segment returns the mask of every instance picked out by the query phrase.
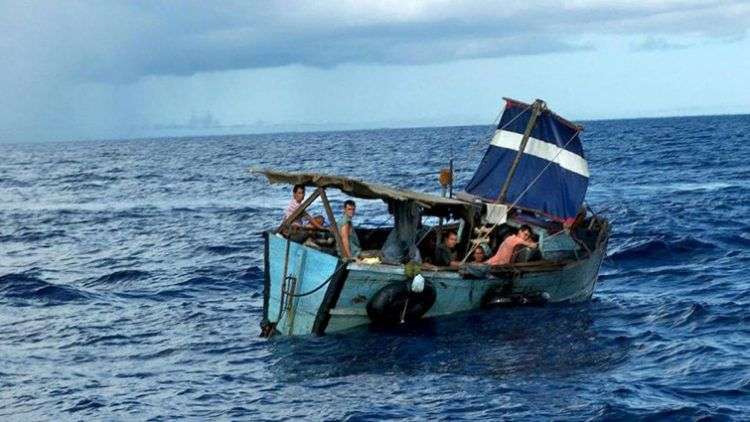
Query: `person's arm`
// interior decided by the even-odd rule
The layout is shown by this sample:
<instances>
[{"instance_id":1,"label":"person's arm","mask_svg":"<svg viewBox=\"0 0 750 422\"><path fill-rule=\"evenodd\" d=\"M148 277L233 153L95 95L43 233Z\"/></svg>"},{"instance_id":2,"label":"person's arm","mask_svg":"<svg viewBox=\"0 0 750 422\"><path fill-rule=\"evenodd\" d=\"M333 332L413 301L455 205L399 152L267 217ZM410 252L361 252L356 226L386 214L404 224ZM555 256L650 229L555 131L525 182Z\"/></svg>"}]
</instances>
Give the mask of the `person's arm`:
<instances>
[{"instance_id":1,"label":"person's arm","mask_svg":"<svg viewBox=\"0 0 750 422\"><path fill-rule=\"evenodd\" d=\"M349 236L351 228L351 224L346 224L341 227L340 231L342 244L342 258L349 258L351 257L349 241Z\"/></svg>"},{"instance_id":2,"label":"person's arm","mask_svg":"<svg viewBox=\"0 0 750 422\"><path fill-rule=\"evenodd\" d=\"M497 253L490 258L483 262L483 264L492 266L495 265L496 265L497 255Z\"/></svg>"},{"instance_id":3,"label":"person's arm","mask_svg":"<svg viewBox=\"0 0 750 422\"><path fill-rule=\"evenodd\" d=\"M456 259L457 255L457 253L453 253L450 260L449 261L449 266L454 269L458 269L461 263L461 261Z\"/></svg>"},{"instance_id":4,"label":"person's arm","mask_svg":"<svg viewBox=\"0 0 750 422\"><path fill-rule=\"evenodd\" d=\"M322 229L323 228L321 224L320 224L311 216L306 212L303 214L306 219L307 219L308 224L314 228L318 229Z\"/></svg>"},{"instance_id":5,"label":"person's arm","mask_svg":"<svg viewBox=\"0 0 750 422\"><path fill-rule=\"evenodd\" d=\"M537 243L532 241L528 241L524 240L525 241L521 241L521 244L531 248L537 248L538 244Z\"/></svg>"},{"instance_id":6,"label":"person's arm","mask_svg":"<svg viewBox=\"0 0 750 422\"><path fill-rule=\"evenodd\" d=\"M450 266L452 261L452 257L448 250L441 245L438 245L435 251L435 260L434 265L437 267L441 267Z\"/></svg>"}]
</instances>

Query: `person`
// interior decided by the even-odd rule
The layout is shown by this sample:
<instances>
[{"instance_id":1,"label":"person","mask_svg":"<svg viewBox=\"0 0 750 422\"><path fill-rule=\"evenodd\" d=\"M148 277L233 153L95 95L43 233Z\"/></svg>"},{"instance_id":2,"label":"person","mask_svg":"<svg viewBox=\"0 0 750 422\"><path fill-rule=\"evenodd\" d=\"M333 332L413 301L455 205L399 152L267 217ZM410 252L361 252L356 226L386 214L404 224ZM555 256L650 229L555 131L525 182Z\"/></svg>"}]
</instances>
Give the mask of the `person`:
<instances>
[{"instance_id":1,"label":"person","mask_svg":"<svg viewBox=\"0 0 750 422\"><path fill-rule=\"evenodd\" d=\"M346 259L357 258L361 251L359 239L353 226L353 219L356 212L356 203L352 200L346 200L344 203L344 214L342 220L338 224L342 242L342 247L341 256Z\"/></svg>"},{"instance_id":2,"label":"person","mask_svg":"<svg viewBox=\"0 0 750 422\"><path fill-rule=\"evenodd\" d=\"M484 263L484 262L490 254L491 252L489 245L486 243L480 243L474 250L472 255L473 263Z\"/></svg>"},{"instance_id":3,"label":"person","mask_svg":"<svg viewBox=\"0 0 750 422\"><path fill-rule=\"evenodd\" d=\"M449 266L453 268L458 268L460 261L456 260L456 255L455 248L458 242L458 238L455 231L447 231L443 237L443 242L436 247L434 265L439 266Z\"/></svg>"},{"instance_id":4,"label":"person","mask_svg":"<svg viewBox=\"0 0 750 422\"><path fill-rule=\"evenodd\" d=\"M516 247L520 245L536 249L537 245L532 239L532 235L533 233L531 227L527 225L522 225L516 234L507 237L502 243L493 257L486 261L486 264L491 265L503 265L511 262Z\"/></svg>"},{"instance_id":5,"label":"person","mask_svg":"<svg viewBox=\"0 0 750 422\"><path fill-rule=\"evenodd\" d=\"M322 215L316 215L311 218L311 222L314 222L318 224L319 228L318 230L311 230L308 237L305 242L308 246L325 247L327 248L333 246L335 240L330 231L330 228Z\"/></svg>"},{"instance_id":6,"label":"person","mask_svg":"<svg viewBox=\"0 0 750 422\"><path fill-rule=\"evenodd\" d=\"M284 211L283 221L286 221L299 207L303 201L305 196L305 186L301 184L295 184L293 187L292 198ZM300 227L305 225L305 223L310 226L317 228L322 228L317 221L311 218L309 214L305 211L295 220L291 222L292 226Z\"/></svg>"},{"instance_id":7,"label":"person","mask_svg":"<svg viewBox=\"0 0 750 422\"><path fill-rule=\"evenodd\" d=\"M328 228L328 224L326 223L325 218L321 215L317 215L311 218L311 224L317 223L317 227L320 228Z\"/></svg>"}]
</instances>

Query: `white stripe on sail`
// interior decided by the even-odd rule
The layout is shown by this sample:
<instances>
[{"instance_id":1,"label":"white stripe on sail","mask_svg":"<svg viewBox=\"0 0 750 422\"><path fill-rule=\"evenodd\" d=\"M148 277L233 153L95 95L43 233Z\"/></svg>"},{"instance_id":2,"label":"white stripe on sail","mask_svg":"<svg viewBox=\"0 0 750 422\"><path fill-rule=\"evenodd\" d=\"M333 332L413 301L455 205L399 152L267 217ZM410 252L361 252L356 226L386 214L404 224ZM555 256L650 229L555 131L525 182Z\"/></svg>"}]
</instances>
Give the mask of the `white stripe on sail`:
<instances>
[{"instance_id":1,"label":"white stripe on sail","mask_svg":"<svg viewBox=\"0 0 750 422\"><path fill-rule=\"evenodd\" d=\"M555 145L533 137L529 137L524 153L529 154L548 161L553 161L565 169L576 173L585 177L589 177L589 172L587 162L584 158L570 151L561 148ZM504 130L497 130L492 138L491 145L518 151L524 135Z\"/></svg>"}]
</instances>

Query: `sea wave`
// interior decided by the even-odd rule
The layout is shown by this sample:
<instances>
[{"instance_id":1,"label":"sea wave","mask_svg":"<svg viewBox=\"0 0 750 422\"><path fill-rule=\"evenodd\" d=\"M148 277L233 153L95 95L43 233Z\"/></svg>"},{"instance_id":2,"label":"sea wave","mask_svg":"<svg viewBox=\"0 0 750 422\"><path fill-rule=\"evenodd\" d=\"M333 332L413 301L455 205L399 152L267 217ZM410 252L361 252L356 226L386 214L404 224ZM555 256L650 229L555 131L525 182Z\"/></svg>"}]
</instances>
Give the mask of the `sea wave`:
<instances>
[{"instance_id":1,"label":"sea wave","mask_svg":"<svg viewBox=\"0 0 750 422\"><path fill-rule=\"evenodd\" d=\"M28 242L37 242L50 239L62 237L66 237L66 233L63 229L42 230L26 227L22 227L7 235L0 235L0 242L17 242L21 243Z\"/></svg>"},{"instance_id":2,"label":"sea wave","mask_svg":"<svg viewBox=\"0 0 750 422\"><path fill-rule=\"evenodd\" d=\"M220 255L228 255L232 254L239 253L246 251L246 248L226 245L214 245L210 246L205 246L201 248L206 251L213 254Z\"/></svg>"},{"instance_id":3,"label":"sea wave","mask_svg":"<svg viewBox=\"0 0 750 422\"><path fill-rule=\"evenodd\" d=\"M145 271L131 269L123 270L115 271L99 277L85 281L82 284L87 287L105 287L124 286L136 281L143 280L148 278L152 275Z\"/></svg>"},{"instance_id":4,"label":"sea wave","mask_svg":"<svg viewBox=\"0 0 750 422\"><path fill-rule=\"evenodd\" d=\"M750 412L750 312L747 269L750 264L750 232L746 157L750 156L750 121L747 116L588 121L583 140L592 175L586 201L613 221L609 249L592 301L583 304L471 312L388 329L367 327L319 337L258 339L263 312L263 231L277 227L291 190L246 172L250 166L337 174L440 194L437 173L453 157L455 193L467 184L484 153L489 126L265 135L1 146L0 215L0 383L3 398L0 419L80 419L332 419L359 418L573 420L745 419ZM390 219L383 201L357 199L356 224L380 225ZM344 196L329 190L338 217ZM313 213L325 213L317 202Z\"/></svg>"},{"instance_id":5,"label":"sea wave","mask_svg":"<svg viewBox=\"0 0 750 422\"><path fill-rule=\"evenodd\" d=\"M652 238L624 244L607 256L618 263L632 261L651 260L668 261L680 258L691 257L715 250L717 247L715 244L699 240L691 236L687 236L679 238Z\"/></svg>"},{"instance_id":6,"label":"sea wave","mask_svg":"<svg viewBox=\"0 0 750 422\"><path fill-rule=\"evenodd\" d=\"M92 298L91 294L75 288L71 286L47 282L31 275L20 273L10 273L0 277L0 296L9 299L22 299L35 301L39 301L51 304L63 304L69 302L86 300Z\"/></svg>"}]
</instances>

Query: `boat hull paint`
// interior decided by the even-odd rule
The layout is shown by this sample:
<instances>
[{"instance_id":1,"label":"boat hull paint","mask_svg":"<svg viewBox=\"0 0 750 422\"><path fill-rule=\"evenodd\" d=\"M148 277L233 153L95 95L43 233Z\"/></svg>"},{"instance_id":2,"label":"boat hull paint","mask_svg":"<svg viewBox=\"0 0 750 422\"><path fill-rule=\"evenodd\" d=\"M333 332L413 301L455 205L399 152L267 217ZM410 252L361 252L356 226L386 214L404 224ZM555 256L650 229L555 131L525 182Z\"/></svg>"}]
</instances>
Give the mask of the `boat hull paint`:
<instances>
[{"instance_id":1,"label":"boat hull paint","mask_svg":"<svg viewBox=\"0 0 750 422\"><path fill-rule=\"evenodd\" d=\"M299 297L285 296L282 304L282 285L287 277L286 291L298 295L311 292L334 276L340 262L339 258L291 241L271 232L267 236L267 247L268 255L266 271L268 279L268 289L263 296L268 298L264 311L264 319L273 325L277 334L290 335L310 334L314 332L315 322L322 304L326 303L326 296L331 285L330 281L315 292ZM285 264L288 249L288 263ZM284 270L286 266L286 278Z\"/></svg>"},{"instance_id":2,"label":"boat hull paint","mask_svg":"<svg viewBox=\"0 0 750 422\"><path fill-rule=\"evenodd\" d=\"M331 277L327 286L310 295L298 298L287 298L280 321L277 321L287 240L278 235L268 234L268 240L268 302L264 316L276 326L277 333L287 335L310 334L321 334L345 330L370 323L366 309L367 303L378 290L395 281L406 281L403 267L349 263L344 271L337 271L339 258L291 241L287 274L297 278L296 293L310 291ZM422 276L434 286L437 292L436 302L424 317L436 317L480 308L484 297L489 290L504 286L509 287L509 293L527 295L549 294L549 303L575 303L589 300L593 294L606 247L607 239L587 258L552 270L520 273L499 277L469 279L454 271L422 271Z\"/></svg>"}]
</instances>

